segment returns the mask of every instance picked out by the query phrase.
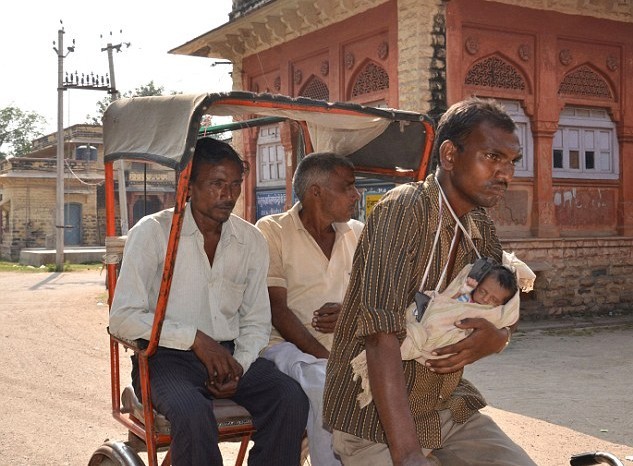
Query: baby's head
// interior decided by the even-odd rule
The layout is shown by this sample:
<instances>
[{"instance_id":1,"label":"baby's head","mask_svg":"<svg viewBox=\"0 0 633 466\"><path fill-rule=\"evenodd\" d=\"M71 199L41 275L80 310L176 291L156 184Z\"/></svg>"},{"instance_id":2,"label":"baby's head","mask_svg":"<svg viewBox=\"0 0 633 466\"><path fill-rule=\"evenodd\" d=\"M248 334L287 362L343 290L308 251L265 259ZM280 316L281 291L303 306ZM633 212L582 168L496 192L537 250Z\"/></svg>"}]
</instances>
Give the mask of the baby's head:
<instances>
[{"instance_id":1,"label":"baby's head","mask_svg":"<svg viewBox=\"0 0 633 466\"><path fill-rule=\"evenodd\" d=\"M497 306L505 304L515 295L518 290L517 280L515 274L507 267L500 265L494 265L479 283L472 293L472 298L475 303Z\"/></svg>"}]
</instances>

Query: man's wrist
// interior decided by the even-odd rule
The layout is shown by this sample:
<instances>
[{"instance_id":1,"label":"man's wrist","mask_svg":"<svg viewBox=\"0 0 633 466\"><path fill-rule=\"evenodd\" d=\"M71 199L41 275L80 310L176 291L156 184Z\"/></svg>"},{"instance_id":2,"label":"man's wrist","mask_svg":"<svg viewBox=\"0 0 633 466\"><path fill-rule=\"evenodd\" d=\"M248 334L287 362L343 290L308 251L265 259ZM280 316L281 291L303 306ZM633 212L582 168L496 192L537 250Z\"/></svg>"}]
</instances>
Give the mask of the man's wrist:
<instances>
[{"instance_id":1,"label":"man's wrist","mask_svg":"<svg viewBox=\"0 0 633 466\"><path fill-rule=\"evenodd\" d=\"M501 348L497 351L497 354L502 353L507 347L510 343L512 334L512 330L509 326L505 326L500 330L505 330L507 334L507 337L505 342Z\"/></svg>"}]
</instances>

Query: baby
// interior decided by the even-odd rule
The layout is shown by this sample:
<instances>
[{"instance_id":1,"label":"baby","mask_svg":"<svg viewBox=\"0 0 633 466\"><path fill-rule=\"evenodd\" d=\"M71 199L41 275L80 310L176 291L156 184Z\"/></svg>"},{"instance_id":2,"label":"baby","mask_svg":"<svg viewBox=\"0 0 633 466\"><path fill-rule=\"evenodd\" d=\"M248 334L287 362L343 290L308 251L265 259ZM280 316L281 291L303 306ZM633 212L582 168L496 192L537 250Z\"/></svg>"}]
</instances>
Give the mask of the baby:
<instances>
[{"instance_id":1,"label":"baby","mask_svg":"<svg viewBox=\"0 0 633 466\"><path fill-rule=\"evenodd\" d=\"M465 286L453 298L460 302L473 303L496 306L504 305L514 296L518 289L517 279L514 273L508 268L502 265L495 264L490 266L481 278L472 276L472 271L468 275ZM472 269L475 269L476 263Z\"/></svg>"},{"instance_id":2,"label":"baby","mask_svg":"<svg viewBox=\"0 0 633 466\"><path fill-rule=\"evenodd\" d=\"M405 312L407 330L405 339L400 345L402 361L415 360L423 364L429 359L440 357L432 353L435 349L455 343L466 337L472 329L462 329L455 326L455 322L468 317L484 318L499 328L510 326L518 320L520 300L518 291L520 286L522 291L531 290L535 276L529 268L512 254L504 252L502 262L508 266L498 264L490 258L480 258L472 265L465 266L443 292L432 291L418 292L414 301ZM366 354L363 350L351 362L354 380L360 379L362 389L357 397L360 407L368 406L372 399L367 373Z\"/></svg>"}]
</instances>

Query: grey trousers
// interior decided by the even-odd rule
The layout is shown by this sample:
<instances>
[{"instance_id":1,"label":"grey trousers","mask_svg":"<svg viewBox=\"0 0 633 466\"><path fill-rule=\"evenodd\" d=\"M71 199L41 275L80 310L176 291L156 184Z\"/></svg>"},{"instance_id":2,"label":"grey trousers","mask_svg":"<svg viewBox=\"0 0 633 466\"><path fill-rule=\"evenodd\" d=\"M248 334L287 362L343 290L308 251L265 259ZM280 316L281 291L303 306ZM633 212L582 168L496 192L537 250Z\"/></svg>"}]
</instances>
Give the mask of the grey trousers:
<instances>
[{"instance_id":1,"label":"grey trousers","mask_svg":"<svg viewBox=\"0 0 633 466\"><path fill-rule=\"evenodd\" d=\"M421 449L433 464L445 466L536 466L524 450L512 441L494 422L490 417L480 413L474 414L465 424L459 424L452 421L450 411L440 411L443 445L441 449L429 450ZM335 430L333 436L334 450L340 457L344 466L393 466L388 445L362 439L350 434Z\"/></svg>"}]
</instances>

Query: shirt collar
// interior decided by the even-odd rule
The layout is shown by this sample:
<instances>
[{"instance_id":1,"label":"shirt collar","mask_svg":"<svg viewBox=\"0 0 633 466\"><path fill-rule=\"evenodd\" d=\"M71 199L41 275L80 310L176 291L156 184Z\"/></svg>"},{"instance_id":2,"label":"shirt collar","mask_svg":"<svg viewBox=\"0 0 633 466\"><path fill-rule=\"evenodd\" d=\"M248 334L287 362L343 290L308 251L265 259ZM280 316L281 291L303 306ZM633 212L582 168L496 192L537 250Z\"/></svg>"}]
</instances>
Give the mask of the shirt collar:
<instances>
[{"instance_id":1,"label":"shirt collar","mask_svg":"<svg viewBox=\"0 0 633 466\"><path fill-rule=\"evenodd\" d=\"M231 214L228 220L222 224L221 240L222 242L225 238L234 237L240 243L244 243L244 233L240 229L236 228L234 214ZM185 210L181 232L181 236L190 236L197 233L201 233L196 223L191 210L191 202L187 202Z\"/></svg>"}]
</instances>

